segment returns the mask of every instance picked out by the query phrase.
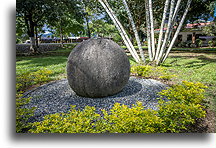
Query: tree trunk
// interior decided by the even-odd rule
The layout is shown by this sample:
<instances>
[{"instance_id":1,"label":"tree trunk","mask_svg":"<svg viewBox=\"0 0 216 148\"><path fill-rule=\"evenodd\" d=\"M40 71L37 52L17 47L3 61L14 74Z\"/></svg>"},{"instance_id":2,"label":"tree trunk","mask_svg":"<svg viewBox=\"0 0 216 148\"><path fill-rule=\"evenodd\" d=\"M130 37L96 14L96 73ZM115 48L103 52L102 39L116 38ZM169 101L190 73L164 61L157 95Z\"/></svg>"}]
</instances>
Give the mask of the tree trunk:
<instances>
[{"instance_id":1,"label":"tree trunk","mask_svg":"<svg viewBox=\"0 0 216 148\"><path fill-rule=\"evenodd\" d=\"M89 21L86 15L85 20L86 18L87 27L88 37L91 38L91 33L89 25Z\"/></svg>"},{"instance_id":2,"label":"tree trunk","mask_svg":"<svg viewBox=\"0 0 216 148\"><path fill-rule=\"evenodd\" d=\"M29 54L35 54L36 52L35 48L36 49L37 48L35 42L35 37L29 37L30 41L30 51L31 53Z\"/></svg>"},{"instance_id":3,"label":"tree trunk","mask_svg":"<svg viewBox=\"0 0 216 148\"><path fill-rule=\"evenodd\" d=\"M25 23L27 28L27 33L29 37L30 41L30 54L33 54L37 53L37 48L35 44L35 40L34 36L35 38L34 34L35 36L34 32L35 24L32 20L32 15L28 15L24 14Z\"/></svg>"},{"instance_id":4,"label":"tree trunk","mask_svg":"<svg viewBox=\"0 0 216 148\"><path fill-rule=\"evenodd\" d=\"M38 52L37 49L35 38L34 30L34 26L33 23L30 23L30 32L29 36L30 40L30 49L31 53L29 54L36 54Z\"/></svg>"},{"instance_id":5,"label":"tree trunk","mask_svg":"<svg viewBox=\"0 0 216 148\"><path fill-rule=\"evenodd\" d=\"M149 9L148 0L145 0L145 4L146 12L145 10L146 14L146 20L147 32L146 30L147 34L147 38L148 46L148 50L149 60L152 61L153 61L152 53L151 42L150 26L150 22L149 19L150 21L149 16Z\"/></svg>"},{"instance_id":6,"label":"tree trunk","mask_svg":"<svg viewBox=\"0 0 216 148\"><path fill-rule=\"evenodd\" d=\"M60 24L60 42L62 48L63 46L63 37L62 28Z\"/></svg>"},{"instance_id":7,"label":"tree trunk","mask_svg":"<svg viewBox=\"0 0 216 148\"><path fill-rule=\"evenodd\" d=\"M132 26L133 31L136 39L137 43L140 53L141 58L143 63L145 63L145 59L143 49L142 49L140 40L136 27L132 16L129 8L127 4L126 0L123 0L123 3L125 7L127 13L131 24Z\"/></svg>"},{"instance_id":8,"label":"tree trunk","mask_svg":"<svg viewBox=\"0 0 216 148\"><path fill-rule=\"evenodd\" d=\"M37 27L35 25L35 31L36 43L36 47L39 48L38 37Z\"/></svg>"},{"instance_id":9,"label":"tree trunk","mask_svg":"<svg viewBox=\"0 0 216 148\"><path fill-rule=\"evenodd\" d=\"M174 10L174 6L175 0L171 0L170 9L168 23L167 28L163 42L162 46L161 46L159 55L157 59L156 60L156 61L157 66L160 62L163 55L165 51L165 49L168 43L170 36L172 22L172 18Z\"/></svg>"},{"instance_id":10,"label":"tree trunk","mask_svg":"<svg viewBox=\"0 0 216 148\"><path fill-rule=\"evenodd\" d=\"M155 45L154 30L154 24L153 15L152 0L149 0L149 16L150 20L151 34L151 42L152 56L153 60L155 56Z\"/></svg>"},{"instance_id":11,"label":"tree trunk","mask_svg":"<svg viewBox=\"0 0 216 148\"><path fill-rule=\"evenodd\" d=\"M177 12L178 13L181 1L182 0L178 0L176 4L175 10L173 14L172 21L174 23L177 16Z\"/></svg>"},{"instance_id":12,"label":"tree trunk","mask_svg":"<svg viewBox=\"0 0 216 148\"><path fill-rule=\"evenodd\" d=\"M176 38L177 38L183 24L186 16L190 7L190 5L192 1L193 0L188 0L187 3L185 11L179 24L177 29L176 30L176 31L173 38L172 39L172 40L163 58L162 62L164 62L165 61L167 57L175 42Z\"/></svg>"},{"instance_id":13,"label":"tree trunk","mask_svg":"<svg viewBox=\"0 0 216 148\"><path fill-rule=\"evenodd\" d=\"M166 16L169 4L170 0L166 0L164 7L163 16L162 15L162 20L160 28L159 39L158 40L157 49L155 57L155 59L158 59L158 57L160 50L163 37L163 31L166 18Z\"/></svg>"},{"instance_id":14,"label":"tree trunk","mask_svg":"<svg viewBox=\"0 0 216 148\"><path fill-rule=\"evenodd\" d=\"M101 1L103 0L99 0L99 1L110 17L118 30L125 44L130 52L132 56L135 60L137 62L141 61L140 60L140 59L130 40L123 27L119 21L110 7L107 1L105 0Z\"/></svg>"}]
</instances>

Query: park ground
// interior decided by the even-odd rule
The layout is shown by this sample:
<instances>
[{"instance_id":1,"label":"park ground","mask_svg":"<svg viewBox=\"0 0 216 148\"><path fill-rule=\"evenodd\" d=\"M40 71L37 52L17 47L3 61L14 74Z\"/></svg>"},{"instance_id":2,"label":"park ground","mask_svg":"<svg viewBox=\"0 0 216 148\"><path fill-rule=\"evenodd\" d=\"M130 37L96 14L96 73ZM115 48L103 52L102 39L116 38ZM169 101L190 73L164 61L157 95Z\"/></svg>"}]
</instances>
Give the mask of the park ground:
<instances>
[{"instance_id":1,"label":"park ground","mask_svg":"<svg viewBox=\"0 0 216 148\"><path fill-rule=\"evenodd\" d=\"M167 69L168 73L172 74L176 76L170 80L164 81L163 82L169 85L172 85L180 83L184 80L191 82L200 82L208 86L205 93L206 99L206 103L207 109L206 107L207 114L204 119L198 119L195 126L190 128L192 128L194 132L202 132L207 133L211 132L211 133L215 132L215 113L216 109L215 105L216 99L216 89L215 91L216 83L216 58L215 54L216 52L216 48L212 48L210 49L174 49L170 54L168 59L161 66ZM22 91L26 91L46 83L64 78L66 78L66 68L67 58L72 48L72 47L68 45L55 51L50 51L46 53L41 55L29 56L17 56L16 61L16 71L17 81L19 81L18 78L28 73L36 72L42 69L50 70L49 78L45 81L38 81L34 83L30 83L24 87L23 87ZM132 58L129 58L132 66L136 64ZM147 50L144 50L146 55Z\"/></svg>"}]
</instances>

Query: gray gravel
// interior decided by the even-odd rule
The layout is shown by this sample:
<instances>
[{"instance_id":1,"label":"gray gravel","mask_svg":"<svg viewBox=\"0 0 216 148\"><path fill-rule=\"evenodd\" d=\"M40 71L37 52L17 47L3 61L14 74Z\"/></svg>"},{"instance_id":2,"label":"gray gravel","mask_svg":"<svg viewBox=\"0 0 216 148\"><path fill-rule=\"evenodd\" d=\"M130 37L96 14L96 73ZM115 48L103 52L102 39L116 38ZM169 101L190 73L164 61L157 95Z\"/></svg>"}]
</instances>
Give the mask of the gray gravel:
<instances>
[{"instance_id":1,"label":"gray gravel","mask_svg":"<svg viewBox=\"0 0 216 148\"><path fill-rule=\"evenodd\" d=\"M36 108L34 117L30 118L30 122L41 121L44 115L62 112L66 112L70 110L70 105L76 105L76 109L82 109L86 106L94 106L99 114L101 109L109 110L116 102L130 106L140 100L146 108L150 108L156 110L157 108L157 98L160 97L156 94L168 86L158 81L151 79L142 79L134 77L130 77L128 83L123 90L119 93L115 95L102 98L87 98L81 97L76 95L74 91L69 87L67 79L63 79L43 85L37 88L25 93L23 97L32 97L32 98L29 104L25 105L25 108L37 107Z\"/></svg>"}]
</instances>

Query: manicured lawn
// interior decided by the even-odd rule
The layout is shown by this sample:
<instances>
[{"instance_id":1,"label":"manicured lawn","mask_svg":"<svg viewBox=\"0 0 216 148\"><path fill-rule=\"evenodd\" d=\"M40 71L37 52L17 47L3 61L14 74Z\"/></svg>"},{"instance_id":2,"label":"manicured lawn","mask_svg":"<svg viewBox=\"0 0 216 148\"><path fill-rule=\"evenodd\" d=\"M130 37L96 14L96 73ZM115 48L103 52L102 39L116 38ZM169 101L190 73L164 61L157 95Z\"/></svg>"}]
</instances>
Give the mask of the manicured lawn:
<instances>
[{"instance_id":1,"label":"manicured lawn","mask_svg":"<svg viewBox=\"0 0 216 148\"><path fill-rule=\"evenodd\" d=\"M181 53L171 53L168 59L167 59L163 65L169 69L170 73L176 74L178 76L172 80L178 83L184 80L192 82L200 82L208 86L208 88L206 92L208 101L210 101L210 107L211 109L215 108L216 97L216 93L215 89L216 85L216 57L214 53L194 53L185 52Z\"/></svg>"},{"instance_id":2,"label":"manicured lawn","mask_svg":"<svg viewBox=\"0 0 216 148\"><path fill-rule=\"evenodd\" d=\"M53 73L52 73L51 77L54 79L58 79L64 77L65 77L66 65L67 57L65 56L41 56L37 57L17 57L16 68L16 75L22 75L29 72L34 72L39 70L42 69L52 70Z\"/></svg>"}]
</instances>

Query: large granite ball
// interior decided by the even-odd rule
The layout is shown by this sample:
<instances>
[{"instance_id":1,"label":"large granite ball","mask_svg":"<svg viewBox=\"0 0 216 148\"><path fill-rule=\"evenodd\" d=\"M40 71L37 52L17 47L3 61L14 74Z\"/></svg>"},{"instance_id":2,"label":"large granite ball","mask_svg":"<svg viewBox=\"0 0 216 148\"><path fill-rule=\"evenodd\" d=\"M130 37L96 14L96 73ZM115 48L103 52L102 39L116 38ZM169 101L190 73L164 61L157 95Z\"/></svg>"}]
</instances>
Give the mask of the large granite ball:
<instances>
[{"instance_id":1,"label":"large granite ball","mask_svg":"<svg viewBox=\"0 0 216 148\"><path fill-rule=\"evenodd\" d=\"M68 58L67 67L67 76L70 87L74 90L76 94L80 96L87 97L95 98L108 96L113 95L121 91L128 81L130 74L130 64L128 59L122 48L118 44L111 40L105 39L89 39L79 44L73 49Z\"/></svg>"}]
</instances>

